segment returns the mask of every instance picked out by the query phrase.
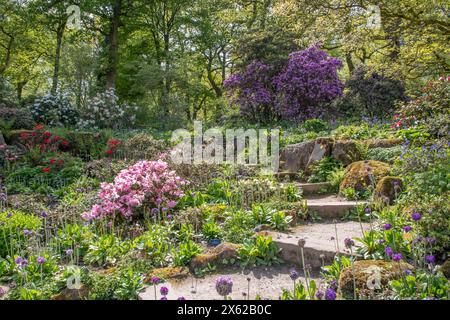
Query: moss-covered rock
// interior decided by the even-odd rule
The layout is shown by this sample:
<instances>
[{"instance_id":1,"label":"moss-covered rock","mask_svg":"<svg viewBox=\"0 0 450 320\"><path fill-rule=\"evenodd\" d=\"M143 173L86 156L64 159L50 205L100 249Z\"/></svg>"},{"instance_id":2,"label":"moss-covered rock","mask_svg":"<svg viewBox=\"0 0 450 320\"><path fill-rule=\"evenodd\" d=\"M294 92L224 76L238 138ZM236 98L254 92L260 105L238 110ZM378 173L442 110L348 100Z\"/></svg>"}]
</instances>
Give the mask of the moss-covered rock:
<instances>
[{"instance_id":1,"label":"moss-covered rock","mask_svg":"<svg viewBox=\"0 0 450 320\"><path fill-rule=\"evenodd\" d=\"M190 275L188 269L181 267L166 267L162 268L157 268L148 273L144 281L145 283L149 283L151 278L153 277L157 277L161 279L167 280L171 279L180 280L185 278L189 276Z\"/></svg>"},{"instance_id":2,"label":"moss-covered rock","mask_svg":"<svg viewBox=\"0 0 450 320\"><path fill-rule=\"evenodd\" d=\"M392 204L394 199L399 195L402 190L402 181L400 177L387 176L382 178L378 181L374 195L374 201L381 201L388 204Z\"/></svg>"},{"instance_id":3,"label":"moss-covered rock","mask_svg":"<svg viewBox=\"0 0 450 320\"><path fill-rule=\"evenodd\" d=\"M405 262L397 262L381 260L362 260L355 262L353 268L351 266L343 269L340 275L339 282L340 293L343 298L348 299L353 299L354 295L354 278L355 280L355 284L357 295L358 292L362 293L372 289L381 290L388 285L389 281L399 279L404 276L406 270L414 270L413 266Z\"/></svg>"},{"instance_id":4,"label":"moss-covered rock","mask_svg":"<svg viewBox=\"0 0 450 320\"><path fill-rule=\"evenodd\" d=\"M81 285L79 289L72 289L66 288L62 290L59 294L53 296L51 300L83 300L87 298L89 293L89 290L87 286L83 285Z\"/></svg>"},{"instance_id":5,"label":"moss-covered rock","mask_svg":"<svg viewBox=\"0 0 450 320\"><path fill-rule=\"evenodd\" d=\"M403 140L399 138L394 138L392 139L376 139L366 140L363 142L369 149L376 148L389 148L403 144Z\"/></svg>"},{"instance_id":6,"label":"moss-covered rock","mask_svg":"<svg viewBox=\"0 0 450 320\"><path fill-rule=\"evenodd\" d=\"M210 265L216 266L221 264L225 260L238 259L238 250L240 247L240 245L226 242L220 244L206 253L197 255L191 260L190 265L191 270L200 269L206 268L209 264Z\"/></svg>"},{"instance_id":7,"label":"moss-covered rock","mask_svg":"<svg viewBox=\"0 0 450 320\"><path fill-rule=\"evenodd\" d=\"M355 162L348 166L346 170L344 178L340 185L340 192L347 188L353 188L358 191L364 190L371 186L375 186L377 182L383 177L388 175L390 171L390 166L387 164L382 162L370 160L362 161Z\"/></svg>"},{"instance_id":8,"label":"moss-covered rock","mask_svg":"<svg viewBox=\"0 0 450 320\"><path fill-rule=\"evenodd\" d=\"M446 278L449 279L450 279L450 259L447 259L441 266L441 270Z\"/></svg>"},{"instance_id":9,"label":"moss-covered rock","mask_svg":"<svg viewBox=\"0 0 450 320\"><path fill-rule=\"evenodd\" d=\"M349 140L339 140L334 143L332 149L332 153L331 155L334 160L341 162L345 166L357 161L361 160L361 153L359 148L357 142Z\"/></svg>"}]
</instances>

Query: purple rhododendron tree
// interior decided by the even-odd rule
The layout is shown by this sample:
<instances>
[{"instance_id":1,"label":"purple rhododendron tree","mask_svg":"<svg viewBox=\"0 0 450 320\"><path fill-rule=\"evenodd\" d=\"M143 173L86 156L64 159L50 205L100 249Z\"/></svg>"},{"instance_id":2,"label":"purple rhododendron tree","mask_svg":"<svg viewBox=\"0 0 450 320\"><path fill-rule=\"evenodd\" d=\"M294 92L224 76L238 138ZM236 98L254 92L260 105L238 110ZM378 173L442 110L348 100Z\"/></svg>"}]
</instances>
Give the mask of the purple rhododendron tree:
<instances>
[{"instance_id":1,"label":"purple rhododendron tree","mask_svg":"<svg viewBox=\"0 0 450 320\"><path fill-rule=\"evenodd\" d=\"M254 61L246 67L246 69L241 73L236 73L230 76L224 83L225 88L227 88L231 94L231 102L240 105L240 110L242 115L254 121L266 122L272 120L275 114L273 109L275 100L275 95L272 82L271 67L258 61Z\"/></svg>"},{"instance_id":2,"label":"purple rhododendron tree","mask_svg":"<svg viewBox=\"0 0 450 320\"><path fill-rule=\"evenodd\" d=\"M273 80L277 90L277 96L276 109L283 118L290 119L295 118L299 120L319 117L325 111L325 107L334 99L341 95L343 91L344 85L339 79L337 70L343 66L341 61L328 55L325 51L321 50L319 46L316 45L302 51L291 53L286 68Z\"/></svg>"}]
</instances>

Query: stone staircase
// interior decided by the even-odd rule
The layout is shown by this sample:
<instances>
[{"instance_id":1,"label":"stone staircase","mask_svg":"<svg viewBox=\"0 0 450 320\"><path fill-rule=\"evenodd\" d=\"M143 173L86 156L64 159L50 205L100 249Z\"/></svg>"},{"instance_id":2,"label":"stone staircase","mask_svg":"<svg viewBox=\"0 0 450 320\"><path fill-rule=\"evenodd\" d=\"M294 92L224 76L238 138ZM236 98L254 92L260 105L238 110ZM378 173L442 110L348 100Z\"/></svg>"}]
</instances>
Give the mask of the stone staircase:
<instances>
[{"instance_id":1,"label":"stone staircase","mask_svg":"<svg viewBox=\"0 0 450 320\"><path fill-rule=\"evenodd\" d=\"M330 264L338 251L341 254L349 254L349 250L345 249L344 242L344 238L362 237L364 231L368 230L370 224L353 221L341 221L345 214L359 205L368 203L363 201L349 201L333 194L325 193L329 186L329 183L305 183L295 182L296 185L301 188L307 203L308 210L312 211L317 216L321 218L320 222L314 222L293 227L286 232L281 232L271 231L267 233L272 236L274 242L281 248L281 257L288 263L301 265L301 251L298 243L300 239L305 240L304 252L305 264L309 264L315 269L319 268L324 264Z\"/></svg>"}]
</instances>

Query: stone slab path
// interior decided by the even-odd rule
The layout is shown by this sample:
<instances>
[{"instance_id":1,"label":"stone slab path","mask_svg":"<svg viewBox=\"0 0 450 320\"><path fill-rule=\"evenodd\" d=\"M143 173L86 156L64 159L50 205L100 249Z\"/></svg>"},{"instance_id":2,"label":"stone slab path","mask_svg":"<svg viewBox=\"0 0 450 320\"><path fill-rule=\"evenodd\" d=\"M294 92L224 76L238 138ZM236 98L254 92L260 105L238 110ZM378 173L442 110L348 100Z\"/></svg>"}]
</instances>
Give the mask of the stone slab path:
<instances>
[{"instance_id":1,"label":"stone slab path","mask_svg":"<svg viewBox=\"0 0 450 320\"><path fill-rule=\"evenodd\" d=\"M282 233L280 232L269 231L268 233L282 250L281 255L286 262L302 265L300 249L297 242L301 239L305 240L304 254L305 260L305 264L309 264L316 269L321 267L323 262L326 264L332 262L337 251L344 254L349 254L349 251L344 248L344 238L362 237L362 232L368 230L370 226L368 223L360 223L352 221L334 223L330 222L326 223L313 223L305 225L300 225L292 228L287 232Z\"/></svg>"},{"instance_id":2,"label":"stone slab path","mask_svg":"<svg viewBox=\"0 0 450 320\"><path fill-rule=\"evenodd\" d=\"M182 280L171 280L163 284L157 285L157 300L161 297L159 290L160 286L165 286L169 288L168 300L174 300L181 296L185 297L188 300L222 300L223 298L217 294L215 287L215 281L220 276L228 276L232 278L233 282L233 290L230 296L234 300L243 300L248 299L241 294L247 291L248 282L247 278L250 278L250 300L254 299L257 294L260 294L262 298L275 299L279 299L283 287L292 291L293 283L289 276L289 272L293 265L285 264L283 265L268 267L259 266L248 270L243 270L237 267L231 267L216 273L207 275L203 278L197 279L191 276ZM143 300L155 300L155 295L153 286L149 286L138 296ZM313 274L312 277L318 282L318 275ZM304 277L299 279L304 282ZM302 274L298 267L299 274Z\"/></svg>"}]
</instances>

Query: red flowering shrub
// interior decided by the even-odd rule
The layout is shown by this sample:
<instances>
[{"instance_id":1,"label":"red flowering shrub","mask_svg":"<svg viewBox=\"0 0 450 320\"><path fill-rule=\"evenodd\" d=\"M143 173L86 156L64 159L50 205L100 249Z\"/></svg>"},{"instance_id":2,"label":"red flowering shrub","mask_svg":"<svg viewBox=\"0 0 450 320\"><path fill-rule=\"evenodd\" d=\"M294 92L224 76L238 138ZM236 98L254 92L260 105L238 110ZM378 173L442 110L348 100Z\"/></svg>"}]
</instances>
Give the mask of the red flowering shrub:
<instances>
[{"instance_id":1,"label":"red flowering shrub","mask_svg":"<svg viewBox=\"0 0 450 320\"><path fill-rule=\"evenodd\" d=\"M50 132L45 130L45 128L41 125L36 125L31 133L27 132L21 132L20 137L21 142L27 149L29 151L27 155L29 160L36 165L41 164L45 155L49 153L55 153L59 152L60 146L68 146L69 142L63 139L57 135L54 135Z\"/></svg>"}]
</instances>

